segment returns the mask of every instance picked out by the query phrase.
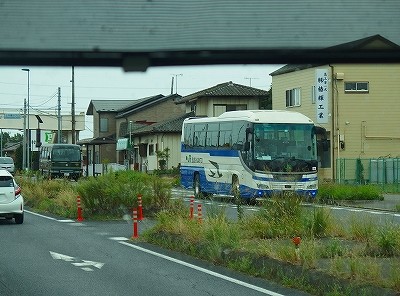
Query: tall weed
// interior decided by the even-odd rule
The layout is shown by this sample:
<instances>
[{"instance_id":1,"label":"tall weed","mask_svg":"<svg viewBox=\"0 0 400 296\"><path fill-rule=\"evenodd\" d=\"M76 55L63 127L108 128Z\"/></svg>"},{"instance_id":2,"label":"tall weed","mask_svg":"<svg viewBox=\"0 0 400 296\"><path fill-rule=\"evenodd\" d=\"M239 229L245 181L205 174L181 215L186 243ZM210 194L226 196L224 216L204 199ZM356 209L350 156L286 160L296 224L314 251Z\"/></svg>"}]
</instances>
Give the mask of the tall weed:
<instances>
[{"instance_id":1,"label":"tall weed","mask_svg":"<svg viewBox=\"0 0 400 296\"><path fill-rule=\"evenodd\" d=\"M311 237L322 237L327 235L332 224L332 220L330 210L326 208L314 208L312 212L309 216L305 217L305 221L304 225L306 229L306 233L311 235Z\"/></svg>"},{"instance_id":2,"label":"tall weed","mask_svg":"<svg viewBox=\"0 0 400 296\"><path fill-rule=\"evenodd\" d=\"M258 213L243 220L242 224L243 232L249 237L264 238L276 238L291 237L298 235L302 232L302 227L301 218L302 214L301 199L295 196L290 196L286 197L280 196L274 196L269 202L265 203Z\"/></svg>"}]
</instances>

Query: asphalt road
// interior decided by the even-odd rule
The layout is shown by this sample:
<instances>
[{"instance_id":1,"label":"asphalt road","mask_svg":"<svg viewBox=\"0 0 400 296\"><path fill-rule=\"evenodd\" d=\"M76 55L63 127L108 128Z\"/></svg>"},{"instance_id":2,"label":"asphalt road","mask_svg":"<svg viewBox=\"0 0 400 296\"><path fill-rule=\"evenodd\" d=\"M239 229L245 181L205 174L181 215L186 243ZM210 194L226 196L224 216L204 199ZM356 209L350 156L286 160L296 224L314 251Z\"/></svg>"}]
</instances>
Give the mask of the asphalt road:
<instances>
[{"instance_id":1,"label":"asphalt road","mask_svg":"<svg viewBox=\"0 0 400 296\"><path fill-rule=\"evenodd\" d=\"M153 295L195 295L216 295L221 296L248 295L307 295L301 292L287 289L267 281L250 277L175 253L159 249L153 246L128 240L133 234L131 221L105 222L78 222L55 217L43 216L27 211L24 224L18 225L4 219L0 219L0 295L9 296L62 295ZM151 226L153 222L145 220L139 224L139 231Z\"/></svg>"}]
</instances>

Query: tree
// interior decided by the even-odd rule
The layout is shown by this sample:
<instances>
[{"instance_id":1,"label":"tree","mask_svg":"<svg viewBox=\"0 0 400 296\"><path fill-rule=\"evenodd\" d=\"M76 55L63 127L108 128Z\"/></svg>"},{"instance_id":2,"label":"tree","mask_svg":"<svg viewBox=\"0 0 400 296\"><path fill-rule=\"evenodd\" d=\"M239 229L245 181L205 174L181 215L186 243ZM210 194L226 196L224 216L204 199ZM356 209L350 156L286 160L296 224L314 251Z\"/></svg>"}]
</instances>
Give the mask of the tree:
<instances>
[{"instance_id":1,"label":"tree","mask_svg":"<svg viewBox=\"0 0 400 296\"><path fill-rule=\"evenodd\" d=\"M168 147L161 151L156 151L157 159L158 157L159 167L162 171L163 170L167 169L168 165L168 160L170 155L169 153L170 149Z\"/></svg>"},{"instance_id":2,"label":"tree","mask_svg":"<svg viewBox=\"0 0 400 296\"><path fill-rule=\"evenodd\" d=\"M6 142L7 144L10 140L10 134L7 132L1 132L1 147L4 149Z\"/></svg>"},{"instance_id":3,"label":"tree","mask_svg":"<svg viewBox=\"0 0 400 296\"><path fill-rule=\"evenodd\" d=\"M271 86L267 93L266 97L262 99L260 99L259 104L259 109L266 110L272 110L272 86Z\"/></svg>"},{"instance_id":4,"label":"tree","mask_svg":"<svg viewBox=\"0 0 400 296\"><path fill-rule=\"evenodd\" d=\"M23 142L23 135L19 133L14 134L11 138L10 136L9 142L17 143L22 142Z\"/></svg>"}]
</instances>

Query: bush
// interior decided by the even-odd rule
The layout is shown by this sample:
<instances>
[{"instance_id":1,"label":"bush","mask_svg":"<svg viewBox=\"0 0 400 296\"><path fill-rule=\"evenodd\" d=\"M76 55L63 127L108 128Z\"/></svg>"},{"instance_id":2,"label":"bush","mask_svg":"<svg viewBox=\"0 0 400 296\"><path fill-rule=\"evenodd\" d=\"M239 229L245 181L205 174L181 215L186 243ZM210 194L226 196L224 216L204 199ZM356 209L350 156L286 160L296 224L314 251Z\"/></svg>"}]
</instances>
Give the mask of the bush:
<instances>
[{"instance_id":1,"label":"bush","mask_svg":"<svg viewBox=\"0 0 400 296\"><path fill-rule=\"evenodd\" d=\"M160 178L156 176L134 171L118 171L99 176L95 178L93 177L78 182L77 190L82 199L83 206L88 214L103 215L122 215L128 212L130 213L133 208L138 206L138 194L142 195L142 203L148 214L161 210L167 207L171 196L171 187L167 180Z\"/></svg>"},{"instance_id":2,"label":"bush","mask_svg":"<svg viewBox=\"0 0 400 296\"><path fill-rule=\"evenodd\" d=\"M323 183L319 185L318 196L319 200L383 200L382 191L377 187L373 185L353 185L341 184L327 183Z\"/></svg>"}]
</instances>

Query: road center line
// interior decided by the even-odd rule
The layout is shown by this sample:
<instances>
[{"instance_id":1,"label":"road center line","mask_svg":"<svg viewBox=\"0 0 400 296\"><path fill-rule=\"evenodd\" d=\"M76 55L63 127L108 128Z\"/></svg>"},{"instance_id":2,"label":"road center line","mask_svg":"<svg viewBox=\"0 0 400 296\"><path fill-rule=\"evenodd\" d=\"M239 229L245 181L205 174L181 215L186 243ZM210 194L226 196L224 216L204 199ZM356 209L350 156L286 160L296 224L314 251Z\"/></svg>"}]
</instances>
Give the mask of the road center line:
<instances>
[{"instance_id":1,"label":"road center line","mask_svg":"<svg viewBox=\"0 0 400 296\"><path fill-rule=\"evenodd\" d=\"M221 274L186 262L181 260L176 259L144 248L124 241L119 241L119 243L135 249L144 252L173 262L213 276L237 284L268 295L273 296L285 296L283 295L251 284L229 277Z\"/></svg>"}]
</instances>

